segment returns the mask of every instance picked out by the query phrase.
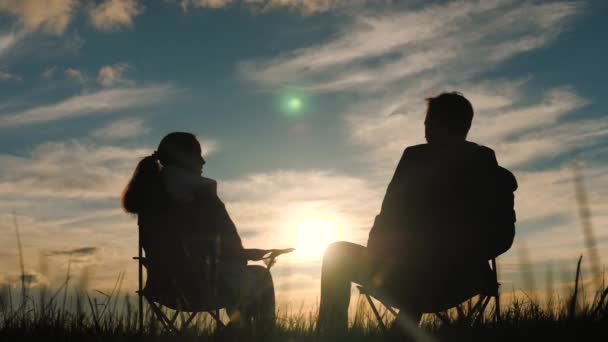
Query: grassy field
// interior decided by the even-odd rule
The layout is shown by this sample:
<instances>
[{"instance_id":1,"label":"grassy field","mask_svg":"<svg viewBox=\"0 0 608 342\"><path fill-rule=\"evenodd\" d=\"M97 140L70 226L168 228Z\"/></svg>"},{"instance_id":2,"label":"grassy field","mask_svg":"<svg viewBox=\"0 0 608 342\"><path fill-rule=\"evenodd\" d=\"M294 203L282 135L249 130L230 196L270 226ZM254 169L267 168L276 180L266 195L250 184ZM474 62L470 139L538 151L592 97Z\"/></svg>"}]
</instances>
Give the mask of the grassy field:
<instances>
[{"instance_id":1,"label":"grassy field","mask_svg":"<svg viewBox=\"0 0 608 342\"><path fill-rule=\"evenodd\" d=\"M252 328L228 329L216 331L215 324L208 315L198 315L189 328L178 334L167 334L148 309L143 330L138 329L137 308L134 304L135 298L124 295L118 296L118 288L109 294L89 293L82 289L63 286L53 291L43 288L34 294L26 288L18 289L5 287L0 298L0 341L37 341L44 340L91 341L209 341L225 340L244 341L297 341L338 340L361 341L388 340L392 336L387 336L378 326L364 300L359 297L359 305L347 336L318 336L314 335L315 313L278 313L276 328L271 331L259 332ZM521 296L502 307L499 322L492 319L492 304L486 311L486 316L472 327L467 315L474 301L466 302L448 312L448 318L445 322L430 314L425 315L414 340L443 341L546 340L551 339L608 340L608 287L604 285L591 296L586 295L579 285L579 271L568 297L549 301L541 305L538 301ZM391 323L390 315L386 315L386 323ZM75 294L68 296L68 292Z\"/></svg>"}]
</instances>

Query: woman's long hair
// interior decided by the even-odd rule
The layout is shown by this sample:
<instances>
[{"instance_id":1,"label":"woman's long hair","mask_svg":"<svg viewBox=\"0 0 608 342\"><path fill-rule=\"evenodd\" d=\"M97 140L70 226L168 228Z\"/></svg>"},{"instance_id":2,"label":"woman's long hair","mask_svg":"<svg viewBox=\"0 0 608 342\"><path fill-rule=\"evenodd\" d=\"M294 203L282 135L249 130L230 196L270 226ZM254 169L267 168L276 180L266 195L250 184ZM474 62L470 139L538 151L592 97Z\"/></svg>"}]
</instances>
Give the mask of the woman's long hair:
<instances>
[{"instance_id":1,"label":"woman's long hair","mask_svg":"<svg viewBox=\"0 0 608 342\"><path fill-rule=\"evenodd\" d=\"M173 165L178 164L181 155L189 155L195 153L200 154L200 144L193 134L185 132L174 132L165 136L161 141L157 150L151 155L143 158L138 164L134 171L131 179L122 194L122 206L126 212L136 214L148 211L161 209L168 205L168 197L163 184L161 174L162 165Z\"/></svg>"}]
</instances>

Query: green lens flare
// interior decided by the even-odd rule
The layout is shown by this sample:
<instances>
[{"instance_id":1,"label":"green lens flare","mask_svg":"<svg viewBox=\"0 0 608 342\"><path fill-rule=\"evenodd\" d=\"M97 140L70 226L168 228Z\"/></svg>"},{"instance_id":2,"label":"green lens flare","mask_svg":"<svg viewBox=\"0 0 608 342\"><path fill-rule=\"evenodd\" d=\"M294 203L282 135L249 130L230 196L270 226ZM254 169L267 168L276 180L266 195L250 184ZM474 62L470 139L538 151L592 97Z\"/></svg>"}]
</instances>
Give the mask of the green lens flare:
<instances>
[{"instance_id":1,"label":"green lens flare","mask_svg":"<svg viewBox=\"0 0 608 342\"><path fill-rule=\"evenodd\" d=\"M292 112L296 112L300 110L302 107L302 102L300 98L294 97L289 99L287 105L288 109Z\"/></svg>"},{"instance_id":2,"label":"green lens flare","mask_svg":"<svg viewBox=\"0 0 608 342\"><path fill-rule=\"evenodd\" d=\"M300 92L291 90L287 90L282 92L276 99L277 109L287 116L294 118L298 118L306 112L308 111L310 105L309 101L309 97L307 94Z\"/></svg>"}]
</instances>

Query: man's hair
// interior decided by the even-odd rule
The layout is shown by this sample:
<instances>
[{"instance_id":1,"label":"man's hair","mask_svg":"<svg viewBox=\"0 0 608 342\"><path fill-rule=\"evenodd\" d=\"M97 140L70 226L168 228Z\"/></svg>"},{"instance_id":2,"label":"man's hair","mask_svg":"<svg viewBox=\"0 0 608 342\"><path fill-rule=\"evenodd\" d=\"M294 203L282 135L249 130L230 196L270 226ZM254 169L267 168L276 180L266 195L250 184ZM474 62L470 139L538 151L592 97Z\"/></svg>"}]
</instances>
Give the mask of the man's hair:
<instances>
[{"instance_id":1,"label":"man's hair","mask_svg":"<svg viewBox=\"0 0 608 342\"><path fill-rule=\"evenodd\" d=\"M472 104L459 92L443 92L437 96L426 98L428 106L427 111L427 115L431 116L441 124L466 134L470 128L474 114Z\"/></svg>"}]
</instances>

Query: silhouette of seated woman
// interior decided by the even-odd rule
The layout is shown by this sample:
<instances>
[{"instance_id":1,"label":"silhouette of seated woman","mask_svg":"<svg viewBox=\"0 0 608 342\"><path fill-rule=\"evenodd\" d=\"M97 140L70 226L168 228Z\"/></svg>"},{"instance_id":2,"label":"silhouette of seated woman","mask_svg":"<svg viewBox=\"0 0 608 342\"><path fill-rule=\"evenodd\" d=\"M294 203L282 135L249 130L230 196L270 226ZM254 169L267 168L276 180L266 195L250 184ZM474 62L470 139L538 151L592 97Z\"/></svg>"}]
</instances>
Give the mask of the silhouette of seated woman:
<instances>
[{"instance_id":1,"label":"silhouette of seated woman","mask_svg":"<svg viewBox=\"0 0 608 342\"><path fill-rule=\"evenodd\" d=\"M154 153L140 161L123 195L123 206L126 211L138 215L138 223L142 233L142 242L146 255L147 278L144 293L150 298L172 308L187 311L201 311L219 308L226 308L232 322L243 323L255 322L263 324L274 323L275 305L273 282L269 270L262 266L247 265L247 260L260 260L270 251L258 249L244 249L235 226L218 196L216 181L201 176L205 161L202 157L200 144L192 133L174 132L165 136Z\"/></svg>"},{"instance_id":2,"label":"silhouette of seated woman","mask_svg":"<svg viewBox=\"0 0 608 342\"><path fill-rule=\"evenodd\" d=\"M467 141L466 137L472 122L473 108L469 101L459 93L454 92L427 99L428 105L425 123L425 136L428 143L406 148L388 187L379 213L376 217L368 239L367 247L347 242L338 242L329 246L324 255L322 267L320 312L317 327L320 331L327 329L346 330L351 281L369 287L375 296L401 309L399 320L404 319L417 323L424 312L438 312L454 306L481 292L487 291L493 278L488 261L509 249L513 241L515 216L513 209L513 193L518 185L511 173L498 165L494 152L489 148Z\"/></svg>"}]
</instances>

